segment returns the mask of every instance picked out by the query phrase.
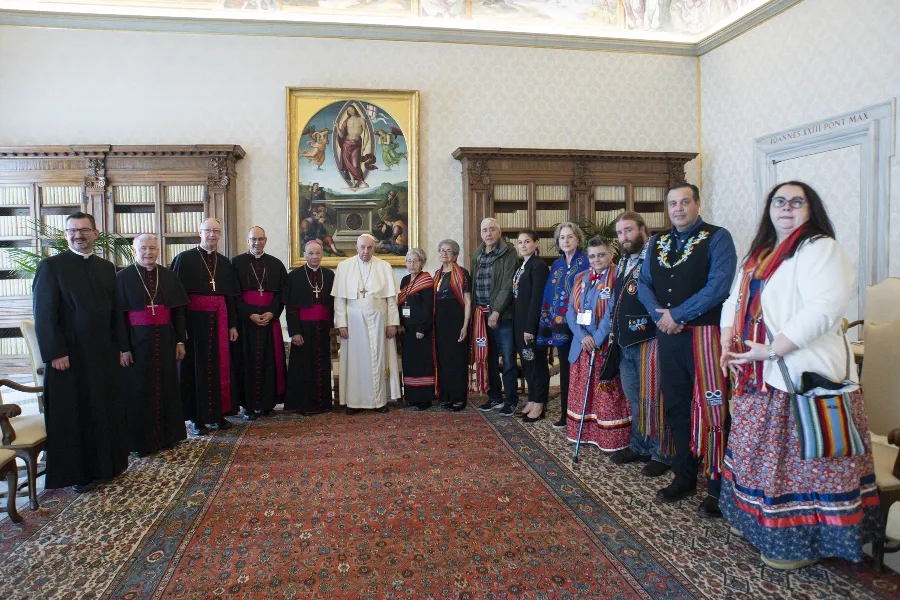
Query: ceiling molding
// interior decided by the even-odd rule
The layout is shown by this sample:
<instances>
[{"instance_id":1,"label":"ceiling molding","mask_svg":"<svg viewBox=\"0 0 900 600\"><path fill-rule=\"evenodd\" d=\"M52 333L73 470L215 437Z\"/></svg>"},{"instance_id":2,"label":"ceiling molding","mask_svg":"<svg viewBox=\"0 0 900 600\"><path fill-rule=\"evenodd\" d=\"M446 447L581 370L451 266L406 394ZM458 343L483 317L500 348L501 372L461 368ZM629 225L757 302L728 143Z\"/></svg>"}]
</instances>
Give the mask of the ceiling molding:
<instances>
[{"instance_id":1,"label":"ceiling molding","mask_svg":"<svg viewBox=\"0 0 900 600\"><path fill-rule=\"evenodd\" d=\"M696 57L712 50L803 0L775 0L755 10L717 32L698 42L669 42L665 41L499 31L469 30L452 28L281 20L267 19L131 15L0 9L0 26L12 26L86 30L152 32L318 38L462 44L669 55Z\"/></svg>"},{"instance_id":2,"label":"ceiling molding","mask_svg":"<svg viewBox=\"0 0 900 600\"><path fill-rule=\"evenodd\" d=\"M799 3L804 0L776 0L763 5L741 18L719 30L695 44L696 55L701 56L730 41Z\"/></svg>"}]
</instances>

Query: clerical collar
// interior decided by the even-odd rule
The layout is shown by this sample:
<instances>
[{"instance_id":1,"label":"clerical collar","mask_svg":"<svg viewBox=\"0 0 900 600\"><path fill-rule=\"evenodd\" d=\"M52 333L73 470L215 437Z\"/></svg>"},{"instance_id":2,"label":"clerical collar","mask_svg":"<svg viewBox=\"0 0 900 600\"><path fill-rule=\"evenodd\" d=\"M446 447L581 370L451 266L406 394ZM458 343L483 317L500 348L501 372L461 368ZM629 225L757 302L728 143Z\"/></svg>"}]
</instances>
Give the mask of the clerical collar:
<instances>
[{"instance_id":1,"label":"clerical collar","mask_svg":"<svg viewBox=\"0 0 900 600\"><path fill-rule=\"evenodd\" d=\"M209 255L211 255L217 252L217 250L208 250L202 247L203 246L198 246L198 248Z\"/></svg>"},{"instance_id":2,"label":"clerical collar","mask_svg":"<svg viewBox=\"0 0 900 600\"><path fill-rule=\"evenodd\" d=\"M258 255L254 254L252 251L248 251L248 254L257 259L261 259L264 255L265 253L263 252Z\"/></svg>"},{"instance_id":3,"label":"clerical collar","mask_svg":"<svg viewBox=\"0 0 900 600\"><path fill-rule=\"evenodd\" d=\"M318 271L320 267L312 267L307 263L305 266L314 272Z\"/></svg>"},{"instance_id":4,"label":"clerical collar","mask_svg":"<svg viewBox=\"0 0 900 600\"><path fill-rule=\"evenodd\" d=\"M72 252L80 256L85 259L88 259L94 254L90 253L83 253L76 250L70 247L68 249Z\"/></svg>"},{"instance_id":5,"label":"clerical collar","mask_svg":"<svg viewBox=\"0 0 900 600\"><path fill-rule=\"evenodd\" d=\"M158 265L155 262L152 267L148 268L135 261L135 265L146 270L147 272L152 271L156 269Z\"/></svg>"}]
</instances>

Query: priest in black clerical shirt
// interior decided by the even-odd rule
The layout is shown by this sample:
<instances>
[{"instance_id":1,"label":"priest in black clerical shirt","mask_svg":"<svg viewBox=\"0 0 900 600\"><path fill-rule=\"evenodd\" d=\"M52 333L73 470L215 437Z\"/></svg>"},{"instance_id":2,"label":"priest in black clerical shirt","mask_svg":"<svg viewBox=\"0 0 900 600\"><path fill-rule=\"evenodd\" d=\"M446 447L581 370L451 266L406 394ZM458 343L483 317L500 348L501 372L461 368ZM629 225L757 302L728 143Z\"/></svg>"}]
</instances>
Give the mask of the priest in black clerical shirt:
<instances>
[{"instance_id":1,"label":"priest in black clerical shirt","mask_svg":"<svg viewBox=\"0 0 900 600\"><path fill-rule=\"evenodd\" d=\"M120 370L121 351L126 350L123 315L118 305L114 264L93 255L93 245L98 233L93 216L79 212L67 217L64 227L68 250L39 262L33 285L35 329L41 354L45 361L44 395L47 436L47 462L45 488L51 489L74 486L76 492L88 491L124 471L128 465L128 446Z\"/></svg>"},{"instance_id":2,"label":"priest in black clerical shirt","mask_svg":"<svg viewBox=\"0 0 900 600\"><path fill-rule=\"evenodd\" d=\"M186 317L187 340L181 372L181 393L185 419L193 421L197 434L207 433L206 425L217 424L220 430L232 427L224 417L235 413L239 402L234 386L230 344L238 339L236 301L240 291L233 268L228 258L216 251L223 228L218 220L212 218L204 220L199 229L201 246L177 254L171 266L189 295Z\"/></svg>"},{"instance_id":3,"label":"priest in black clerical shirt","mask_svg":"<svg viewBox=\"0 0 900 600\"><path fill-rule=\"evenodd\" d=\"M240 321L240 335L235 354L235 376L241 391L243 406L247 420L256 420L258 412L270 413L275 405L283 402L285 391L285 358L280 316L283 309L282 293L287 277L286 267L279 259L264 253L267 240L264 230L259 227L252 227L248 233L248 252L234 257L232 261L242 294L237 300L237 308Z\"/></svg>"},{"instance_id":4,"label":"priest in black clerical shirt","mask_svg":"<svg viewBox=\"0 0 900 600\"><path fill-rule=\"evenodd\" d=\"M124 353L121 361L124 371L130 448L142 457L186 439L185 421L182 414L181 397L178 378L177 362L183 359L185 352L185 308L189 301L183 286L174 273L165 267L157 265L159 253L159 238L154 234L141 234L133 240L135 260L133 265L122 270L116 276L120 305L125 317L126 339L129 350Z\"/></svg>"},{"instance_id":5,"label":"priest in black clerical shirt","mask_svg":"<svg viewBox=\"0 0 900 600\"><path fill-rule=\"evenodd\" d=\"M328 412L332 409L332 363L330 351L330 331L334 322L334 299L331 293L335 277L333 271L320 267L323 251L321 243L312 239L306 244L304 255L307 263L289 274L283 297L286 308L286 319L291 340L287 385L284 406L285 410L295 410L305 414Z\"/></svg>"}]
</instances>

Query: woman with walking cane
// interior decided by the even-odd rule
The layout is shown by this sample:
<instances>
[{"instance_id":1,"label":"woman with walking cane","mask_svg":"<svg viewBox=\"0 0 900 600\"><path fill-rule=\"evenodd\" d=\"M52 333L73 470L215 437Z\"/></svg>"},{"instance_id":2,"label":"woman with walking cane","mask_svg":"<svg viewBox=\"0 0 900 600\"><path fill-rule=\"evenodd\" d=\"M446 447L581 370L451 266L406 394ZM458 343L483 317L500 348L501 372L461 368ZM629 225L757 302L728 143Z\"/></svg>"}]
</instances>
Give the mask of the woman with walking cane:
<instances>
[{"instance_id":1,"label":"woman with walking cane","mask_svg":"<svg viewBox=\"0 0 900 600\"><path fill-rule=\"evenodd\" d=\"M615 266L612 262L613 251L609 241L596 237L588 242L588 257L591 268L576 278L566 317L573 337L569 360L571 364L571 391L567 415L566 438L579 444L592 444L605 452L613 452L629 446L632 416L629 403L624 395L616 368L617 360L609 354L617 348L607 339L597 339L599 324L609 302L614 282Z\"/></svg>"}]
</instances>

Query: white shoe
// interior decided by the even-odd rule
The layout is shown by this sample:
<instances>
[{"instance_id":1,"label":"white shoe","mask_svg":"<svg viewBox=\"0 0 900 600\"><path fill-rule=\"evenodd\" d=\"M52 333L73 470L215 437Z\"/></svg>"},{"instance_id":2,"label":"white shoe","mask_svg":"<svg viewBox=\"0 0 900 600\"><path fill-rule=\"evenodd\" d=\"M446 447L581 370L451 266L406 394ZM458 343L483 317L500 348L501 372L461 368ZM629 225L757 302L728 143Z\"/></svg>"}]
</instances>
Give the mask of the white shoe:
<instances>
[{"instance_id":1,"label":"white shoe","mask_svg":"<svg viewBox=\"0 0 900 600\"><path fill-rule=\"evenodd\" d=\"M810 560L788 560L770 559L763 555L759 555L763 563L772 568L778 570L794 570L806 567L814 564L818 562L818 560L808 559Z\"/></svg>"}]
</instances>

